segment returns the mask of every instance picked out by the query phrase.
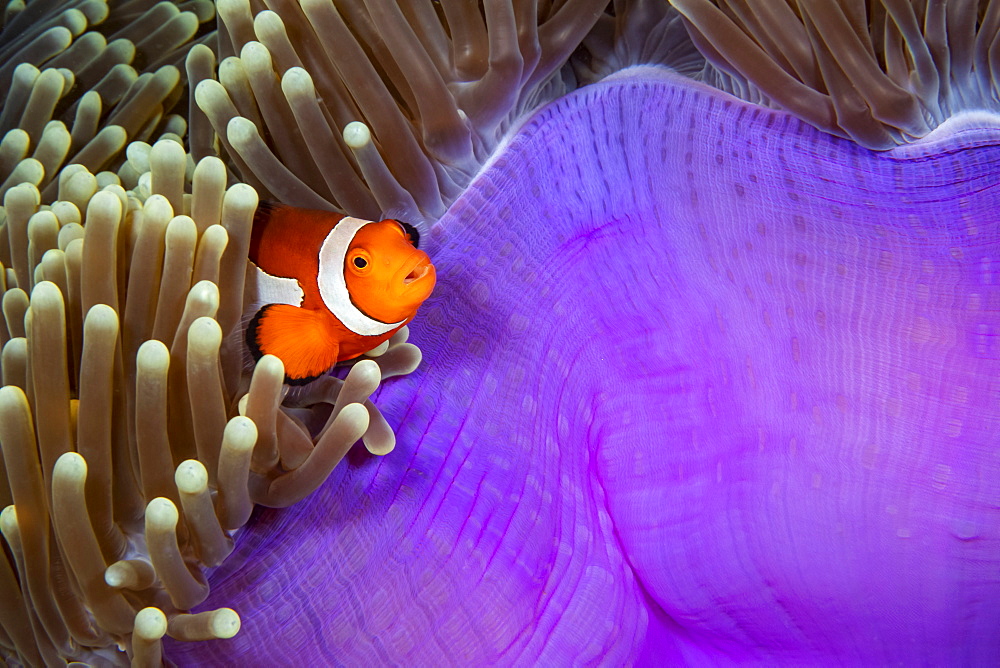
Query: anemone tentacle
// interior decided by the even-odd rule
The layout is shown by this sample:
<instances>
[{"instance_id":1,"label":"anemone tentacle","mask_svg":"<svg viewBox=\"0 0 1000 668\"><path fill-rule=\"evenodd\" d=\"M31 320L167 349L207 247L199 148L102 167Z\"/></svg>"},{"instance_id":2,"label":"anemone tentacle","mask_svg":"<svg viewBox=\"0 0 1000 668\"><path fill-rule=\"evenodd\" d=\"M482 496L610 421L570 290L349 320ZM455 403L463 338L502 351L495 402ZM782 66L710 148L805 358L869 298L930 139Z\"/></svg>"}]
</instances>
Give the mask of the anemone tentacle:
<instances>
[{"instance_id":1,"label":"anemone tentacle","mask_svg":"<svg viewBox=\"0 0 1000 668\"><path fill-rule=\"evenodd\" d=\"M1000 97L1000 73L991 54L1000 31L1000 4L991 0L949 4L913 0L906 2L844 0L821 2L754 0L733 3L727 0L669 0L681 14L694 42L711 64L699 77L745 99L788 110L823 130L873 149L887 149L923 136L953 115L965 111L997 108Z\"/></svg>"},{"instance_id":2,"label":"anemone tentacle","mask_svg":"<svg viewBox=\"0 0 1000 668\"><path fill-rule=\"evenodd\" d=\"M102 179L102 184L116 182L132 189L141 172L122 168L122 153L130 142L144 143L168 135L178 140L186 134L187 120L174 109L184 89L185 73L181 65L193 45L215 42L215 31L210 23L215 17L215 5L208 0L177 3L148 0L127 3L115 0L89 0L66 3L46 3L36 0L30 3L10 2L0 22L0 197L19 183L31 183L40 189L46 205L56 199L57 178L63 165L80 164Z\"/></svg>"}]
</instances>

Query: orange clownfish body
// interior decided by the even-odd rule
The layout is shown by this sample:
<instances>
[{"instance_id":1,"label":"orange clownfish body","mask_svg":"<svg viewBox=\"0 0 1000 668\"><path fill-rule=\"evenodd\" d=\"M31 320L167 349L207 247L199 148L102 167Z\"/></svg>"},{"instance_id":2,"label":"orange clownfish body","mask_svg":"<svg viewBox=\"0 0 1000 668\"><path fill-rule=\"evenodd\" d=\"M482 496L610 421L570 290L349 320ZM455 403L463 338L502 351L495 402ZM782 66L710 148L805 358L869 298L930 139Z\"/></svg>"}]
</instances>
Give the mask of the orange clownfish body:
<instances>
[{"instance_id":1,"label":"orange clownfish body","mask_svg":"<svg viewBox=\"0 0 1000 668\"><path fill-rule=\"evenodd\" d=\"M249 255L256 273L256 303L263 303L247 326L246 341L255 360L270 353L283 360L288 384L305 384L317 378L341 361L353 358L380 345L411 320L436 283L436 272L426 253L417 249L417 230L392 218L377 223L325 211L301 209L262 201L254 217Z\"/></svg>"}]
</instances>

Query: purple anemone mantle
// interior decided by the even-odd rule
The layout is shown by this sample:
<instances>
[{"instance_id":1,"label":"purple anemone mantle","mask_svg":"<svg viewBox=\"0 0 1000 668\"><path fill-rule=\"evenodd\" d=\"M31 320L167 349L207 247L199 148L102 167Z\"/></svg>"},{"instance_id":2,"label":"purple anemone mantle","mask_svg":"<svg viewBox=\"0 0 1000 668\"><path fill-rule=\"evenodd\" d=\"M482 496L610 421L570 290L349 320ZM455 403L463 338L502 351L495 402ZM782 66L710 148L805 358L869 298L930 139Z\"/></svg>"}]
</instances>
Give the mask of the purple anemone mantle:
<instances>
[{"instance_id":1,"label":"purple anemone mantle","mask_svg":"<svg viewBox=\"0 0 1000 668\"><path fill-rule=\"evenodd\" d=\"M232 640L170 647L180 664L351 665L722 663L974 664L996 661L1000 647L1000 132L971 130L886 153L873 153L819 132L785 114L755 107L661 71L641 67L558 100L528 121L433 230L428 247L439 269L439 286L414 325L426 361L414 375L386 385L377 400L398 430L398 449L381 460L356 451L319 491L293 510L259 512L229 562L213 574L210 607L229 605L243 615L243 630Z\"/></svg>"}]
</instances>

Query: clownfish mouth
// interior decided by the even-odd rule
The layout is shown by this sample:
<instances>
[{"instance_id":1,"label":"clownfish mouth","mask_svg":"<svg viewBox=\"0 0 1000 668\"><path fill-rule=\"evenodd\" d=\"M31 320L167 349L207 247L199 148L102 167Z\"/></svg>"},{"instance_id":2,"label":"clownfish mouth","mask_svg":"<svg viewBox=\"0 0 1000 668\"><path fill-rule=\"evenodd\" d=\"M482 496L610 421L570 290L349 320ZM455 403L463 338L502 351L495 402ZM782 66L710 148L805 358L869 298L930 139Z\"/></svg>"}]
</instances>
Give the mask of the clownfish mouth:
<instances>
[{"instance_id":1,"label":"clownfish mouth","mask_svg":"<svg viewBox=\"0 0 1000 668\"><path fill-rule=\"evenodd\" d=\"M409 294L424 292L422 286L427 287L428 291L433 288L435 280L435 269L427 254L418 250L414 250L401 265L390 282L399 289L405 290Z\"/></svg>"},{"instance_id":2,"label":"clownfish mouth","mask_svg":"<svg viewBox=\"0 0 1000 668\"><path fill-rule=\"evenodd\" d=\"M409 273L403 278L403 283L408 285L422 278L428 274L430 270L430 263L425 262L411 269Z\"/></svg>"}]
</instances>

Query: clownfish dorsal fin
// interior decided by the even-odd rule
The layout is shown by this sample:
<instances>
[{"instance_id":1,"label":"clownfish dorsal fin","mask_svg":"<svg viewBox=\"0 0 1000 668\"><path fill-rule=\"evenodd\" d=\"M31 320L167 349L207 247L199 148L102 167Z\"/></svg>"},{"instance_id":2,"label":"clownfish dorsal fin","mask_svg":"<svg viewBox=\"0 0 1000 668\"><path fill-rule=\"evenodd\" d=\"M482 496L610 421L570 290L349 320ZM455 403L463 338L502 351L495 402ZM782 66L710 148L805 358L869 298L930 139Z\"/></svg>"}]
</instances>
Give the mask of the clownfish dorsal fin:
<instances>
[{"instance_id":1,"label":"clownfish dorsal fin","mask_svg":"<svg viewBox=\"0 0 1000 668\"><path fill-rule=\"evenodd\" d=\"M267 200L260 200L254 213L253 222L254 225L265 222L273 215L282 209L287 208L286 205Z\"/></svg>"},{"instance_id":2,"label":"clownfish dorsal fin","mask_svg":"<svg viewBox=\"0 0 1000 668\"><path fill-rule=\"evenodd\" d=\"M246 341L255 361L267 353L281 358L285 368L285 383L295 385L305 384L321 376L336 364L339 350L335 333L331 332L330 316L323 311L303 308L287 304L268 304L259 309L246 328Z\"/></svg>"},{"instance_id":3,"label":"clownfish dorsal fin","mask_svg":"<svg viewBox=\"0 0 1000 668\"><path fill-rule=\"evenodd\" d=\"M413 226L408 223L397 220L396 221L402 228L406 236L414 248L419 248L420 235L418 230Z\"/></svg>"}]
</instances>

